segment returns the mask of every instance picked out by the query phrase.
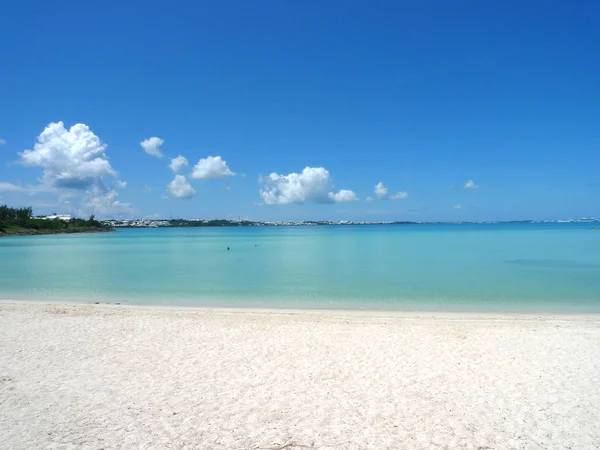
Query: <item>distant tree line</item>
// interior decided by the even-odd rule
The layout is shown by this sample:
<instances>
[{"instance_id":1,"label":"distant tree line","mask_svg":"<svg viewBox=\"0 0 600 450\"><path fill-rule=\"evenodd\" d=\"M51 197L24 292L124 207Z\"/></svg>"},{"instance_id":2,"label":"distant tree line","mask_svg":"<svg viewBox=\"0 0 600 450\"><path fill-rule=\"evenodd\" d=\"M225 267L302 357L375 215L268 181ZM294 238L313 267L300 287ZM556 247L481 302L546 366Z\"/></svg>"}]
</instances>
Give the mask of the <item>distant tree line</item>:
<instances>
[{"instance_id":1,"label":"distant tree line","mask_svg":"<svg viewBox=\"0 0 600 450\"><path fill-rule=\"evenodd\" d=\"M33 211L31 207L19 208L12 208L5 205L0 205L0 231L4 231L14 229L57 230L55 231L66 230L73 230L91 228L100 228L106 226L100 222L92 214L88 219L72 218L69 220L62 220L58 218L51 219L37 218L33 216Z\"/></svg>"},{"instance_id":2,"label":"distant tree line","mask_svg":"<svg viewBox=\"0 0 600 450\"><path fill-rule=\"evenodd\" d=\"M0 205L0 221L7 221L28 220L32 219L33 215L33 211L31 207L21 208L11 208L6 205Z\"/></svg>"}]
</instances>

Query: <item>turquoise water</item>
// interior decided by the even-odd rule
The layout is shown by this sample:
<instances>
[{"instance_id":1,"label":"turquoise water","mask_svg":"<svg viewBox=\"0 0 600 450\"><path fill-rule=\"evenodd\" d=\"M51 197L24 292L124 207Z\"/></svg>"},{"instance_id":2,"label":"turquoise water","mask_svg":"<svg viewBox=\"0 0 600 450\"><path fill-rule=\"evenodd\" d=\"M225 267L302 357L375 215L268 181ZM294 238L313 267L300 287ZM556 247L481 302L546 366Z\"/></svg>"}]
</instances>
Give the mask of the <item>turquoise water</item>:
<instances>
[{"instance_id":1,"label":"turquoise water","mask_svg":"<svg viewBox=\"0 0 600 450\"><path fill-rule=\"evenodd\" d=\"M600 232L591 224L562 224L409 225L236 228L121 229L113 233L0 238L0 298L108 301L125 303L217 306L442 310L463 310L600 311Z\"/></svg>"}]
</instances>

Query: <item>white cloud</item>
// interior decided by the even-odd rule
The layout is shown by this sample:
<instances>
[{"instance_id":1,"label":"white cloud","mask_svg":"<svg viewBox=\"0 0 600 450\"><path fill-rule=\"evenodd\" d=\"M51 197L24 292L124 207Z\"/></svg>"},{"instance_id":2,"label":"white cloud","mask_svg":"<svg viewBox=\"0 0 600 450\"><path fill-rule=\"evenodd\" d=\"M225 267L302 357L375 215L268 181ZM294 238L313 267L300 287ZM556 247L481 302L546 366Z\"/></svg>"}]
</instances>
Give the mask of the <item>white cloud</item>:
<instances>
[{"instance_id":1,"label":"white cloud","mask_svg":"<svg viewBox=\"0 0 600 450\"><path fill-rule=\"evenodd\" d=\"M225 161L219 156L214 157L209 155L207 158L200 159L195 166L190 176L196 179L209 179L218 178L226 176L231 176L235 175L230 169Z\"/></svg>"},{"instance_id":2,"label":"white cloud","mask_svg":"<svg viewBox=\"0 0 600 450\"><path fill-rule=\"evenodd\" d=\"M193 197L196 192L192 186L188 183L185 176L181 175L176 175L172 182L167 185L167 188L173 198L184 199L188 199Z\"/></svg>"},{"instance_id":3,"label":"white cloud","mask_svg":"<svg viewBox=\"0 0 600 450\"><path fill-rule=\"evenodd\" d=\"M152 190L152 188L146 185L145 187L144 185L143 192L146 193L150 193Z\"/></svg>"},{"instance_id":4,"label":"white cloud","mask_svg":"<svg viewBox=\"0 0 600 450\"><path fill-rule=\"evenodd\" d=\"M389 189L382 183L384 182L380 182L375 185L374 190L375 196L379 199L400 200L408 198L408 192L396 192L398 193L388 195ZM371 202L373 199L369 197Z\"/></svg>"},{"instance_id":5,"label":"white cloud","mask_svg":"<svg viewBox=\"0 0 600 450\"><path fill-rule=\"evenodd\" d=\"M328 195L331 188L331 181L329 172L322 167L313 168L306 166L300 174L294 173L283 175L272 173L263 179L264 189L260 189L260 194L266 204L314 203L329 203L331 201Z\"/></svg>"},{"instance_id":6,"label":"white cloud","mask_svg":"<svg viewBox=\"0 0 600 450\"><path fill-rule=\"evenodd\" d=\"M1 138L0 139L0 146L6 144L6 140Z\"/></svg>"},{"instance_id":7,"label":"white cloud","mask_svg":"<svg viewBox=\"0 0 600 450\"><path fill-rule=\"evenodd\" d=\"M374 200L373 197L369 196L365 198L365 202L372 202Z\"/></svg>"},{"instance_id":8,"label":"white cloud","mask_svg":"<svg viewBox=\"0 0 600 450\"><path fill-rule=\"evenodd\" d=\"M479 187L473 180L469 180L464 184L464 188L467 189L475 189Z\"/></svg>"},{"instance_id":9,"label":"white cloud","mask_svg":"<svg viewBox=\"0 0 600 450\"><path fill-rule=\"evenodd\" d=\"M22 187L11 183L5 182L0 182L0 192L20 192L25 190L26 189Z\"/></svg>"},{"instance_id":10,"label":"white cloud","mask_svg":"<svg viewBox=\"0 0 600 450\"><path fill-rule=\"evenodd\" d=\"M460 209L463 207L459 204L455 204L457 205L454 205L454 209Z\"/></svg>"},{"instance_id":11,"label":"white cloud","mask_svg":"<svg viewBox=\"0 0 600 450\"><path fill-rule=\"evenodd\" d=\"M353 191L347 190L341 190L337 193L333 193L333 187L330 174L325 168L321 167L314 168L306 166L301 173L291 173L287 175L272 173L266 177L260 177L258 181L265 185L259 192L265 204L288 204L295 203L299 204L308 203L326 203L350 201L357 200L356 195Z\"/></svg>"},{"instance_id":12,"label":"white cloud","mask_svg":"<svg viewBox=\"0 0 600 450\"><path fill-rule=\"evenodd\" d=\"M180 155L179 155L175 158L171 159L171 162L169 166L173 172L177 173L178 172L184 167L188 165L188 161L184 156Z\"/></svg>"},{"instance_id":13,"label":"white cloud","mask_svg":"<svg viewBox=\"0 0 600 450\"><path fill-rule=\"evenodd\" d=\"M408 198L408 193L406 192L396 192L398 193L389 196L389 199L392 200L399 200Z\"/></svg>"},{"instance_id":14,"label":"white cloud","mask_svg":"<svg viewBox=\"0 0 600 450\"><path fill-rule=\"evenodd\" d=\"M21 192L29 194L30 196L35 195L41 193L56 193L56 189L51 188L41 185L20 185L7 182L0 182L0 192Z\"/></svg>"},{"instance_id":15,"label":"white cloud","mask_svg":"<svg viewBox=\"0 0 600 450\"><path fill-rule=\"evenodd\" d=\"M162 155L161 147L164 142L164 140L158 137L150 137L140 142L141 147L143 148L146 153L150 155L158 158L162 158L163 154Z\"/></svg>"},{"instance_id":16,"label":"white cloud","mask_svg":"<svg viewBox=\"0 0 600 450\"><path fill-rule=\"evenodd\" d=\"M118 194L115 190L111 189L106 192L98 195L92 195L88 200L83 203L82 208L83 212L90 214L93 214L101 216L115 216L128 215L133 212L133 208L129 203L125 203L117 200Z\"/></svg>"},{"instance_id":17,"label":"white cloud","mask_svg":"<svg viewBox=\"0 0 600 450\"><path fill-rule=\"evenodd\" d=\"M375 185L374 192L377 198L382 199L386 197L388 192L388 189L384 186L383 182L380 182Z\"/></svg>"},{"instance_id":18,"label":"white cloud","mask_svg":"<svg viewBox=\"0 0 600 450\"><path fill-rule=\"evenodd\" d=\"M87 125L79 123L72 126L69 130L65 129L63 122L50 123L38 138L33 150L26 150L20 154L22 165L33 167L41 167L43 171L42 182L46 187L59 189L80 190L96 189L106 191L103 177L116 177L117 173L111 166L104 152L106 147Z\"/></svg>"},{"instance_id":19,"label":"white cloud","mask_svg":"<svg viewBox=\"0 0 600 450\"><path fill-rule=\"evenodd\" d=\"M346 190L342 189L337 193L330 192L328 195L329 199L337 203L344 202L358 201L358 199L355 193L356 192L354 192L350 190Z\"/></svg>"},{"instance_id":20,"label":"white cloud","mask_svg":"<svg viewBox=\"0 0 600 450\"><path fill-rule=\"evenodd\" d=\"M105 153L106 145L84 124L78 123L67 129L62 121L54 123L50 123L38 137L33 149L24 151L19 154L21 163L27 167L41 167L42 175L39 185L14 185L10 183L0 183L0 189L23 192L33 195L39 193L49 193L57 195L59 203L72 206L71 210L77 214L117 215L130 214L133 210L132 205L117 200L118 193L107 185L107 178L115 178L118 174L112 167ZM114 187L124 188L128 183L120 180L112 180ZM69 203L68 198L75 199Z\"/></svg>"}]
</instances>

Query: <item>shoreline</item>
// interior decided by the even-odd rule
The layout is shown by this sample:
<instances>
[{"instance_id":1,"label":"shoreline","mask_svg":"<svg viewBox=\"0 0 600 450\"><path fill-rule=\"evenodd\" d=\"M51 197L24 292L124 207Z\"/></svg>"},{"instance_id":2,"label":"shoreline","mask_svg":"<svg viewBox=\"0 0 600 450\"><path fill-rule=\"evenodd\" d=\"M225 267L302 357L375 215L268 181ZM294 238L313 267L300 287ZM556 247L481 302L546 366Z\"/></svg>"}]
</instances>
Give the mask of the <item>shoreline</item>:
<instances>
[{"instance_id":1,"label":"shoreline","mask_svg":"<svg viewBox=\"0 0 600 450\"><path fill-rule=\"evenodd\" d=\"M87 229L67 229L69 228L58 230L30 229L11 229L0 231L0 237L16 237L20 236L24 237L29 236L45 235L66 234L78 234L95 233L114 232L115 230L111 228L108 229L100 227L94 227Z\"/></svg>"},{"instance_id":2,"label":"shoreline","mask_svg":"<svg viewBox=\"0 0 600 450\"><path fill-rule=\"evenodd\" d=\"M432 319L473 320L477 319L486 320L537 320L541 319L578 320L584 319L595 320L600 320L600 313L596 312L508 311L449 311L385 309L338 309L253 307L205 306L154 304L127 304L118 302L54 300L26 300L0 299L0 306L24 306L31 305L51 307L60 306L97 308L98 310L111 309L126 311L158 311L188 313L215 313L249 315L297 316L318 317L342 317L408 319Z\"/></svg>"}]
</instances>

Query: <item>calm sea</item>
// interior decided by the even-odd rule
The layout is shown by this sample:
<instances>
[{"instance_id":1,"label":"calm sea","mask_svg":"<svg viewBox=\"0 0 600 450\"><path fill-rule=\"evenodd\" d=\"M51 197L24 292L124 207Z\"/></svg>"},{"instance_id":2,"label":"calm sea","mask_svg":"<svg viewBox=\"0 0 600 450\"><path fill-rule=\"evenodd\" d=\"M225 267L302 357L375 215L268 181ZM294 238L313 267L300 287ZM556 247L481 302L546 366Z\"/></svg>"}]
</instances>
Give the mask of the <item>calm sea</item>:
<instances>
[{"instance_id":1,"label":"calm sea","mask_svg":"<svg viewBox=\"0 0 600 450\"><path fill-rule=\"evenodd\" d=\"M13 299L106 301L134 304L163 304L212 306L448 310L559 311L600 312L600 230L594 230L594 224L568 223L564 224L528 224L332 226L297 227L122 229L112 233L1 238L0 243L0 298Z\"/></svg>"}]
</instances>

